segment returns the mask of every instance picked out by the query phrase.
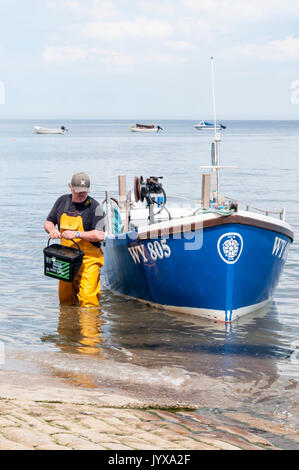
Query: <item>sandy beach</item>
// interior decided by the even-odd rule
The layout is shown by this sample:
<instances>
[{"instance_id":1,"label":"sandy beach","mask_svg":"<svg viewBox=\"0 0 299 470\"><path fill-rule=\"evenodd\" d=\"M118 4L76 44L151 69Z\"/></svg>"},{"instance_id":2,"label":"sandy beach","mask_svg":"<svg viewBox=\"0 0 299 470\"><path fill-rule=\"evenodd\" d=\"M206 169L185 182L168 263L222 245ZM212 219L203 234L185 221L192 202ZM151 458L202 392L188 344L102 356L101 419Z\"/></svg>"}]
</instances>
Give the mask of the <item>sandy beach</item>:
<instances>
[{"instance_id":1,"label":"sandy beach","mask_svg":"<svg viewBox=\"0 0 299 470\"><path fill-rule=\"evenodd\" d=\"M156 403L144 402L124 396L96 390L71 386L61 379L45 377L41 383L41 377L33 374L0 371L0 450L139 450L272 450L299 449L299 434L293 427L273 421L269 417L255 416L237 410L225 409L188 408L182 403L176 405L162 406Z\"/></svg>"}]
</instances>

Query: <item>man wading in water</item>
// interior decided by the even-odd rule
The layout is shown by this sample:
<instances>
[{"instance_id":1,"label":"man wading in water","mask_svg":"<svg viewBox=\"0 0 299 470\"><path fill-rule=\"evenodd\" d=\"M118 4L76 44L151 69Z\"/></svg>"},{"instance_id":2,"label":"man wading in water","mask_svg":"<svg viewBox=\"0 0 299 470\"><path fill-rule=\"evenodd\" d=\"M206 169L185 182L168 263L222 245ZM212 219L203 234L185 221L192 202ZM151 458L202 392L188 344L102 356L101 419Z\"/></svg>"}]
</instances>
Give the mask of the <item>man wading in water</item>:
<instances>
[{"instance_id":1,"label":"man wading in water","mask_svg":"<svg viewBox=\"0 0 299 470\"><path fill-rule=\"evenodd\" d=\"M90 178L84 173L78 173L73 176L69 187L72 193L61 196L55 203L47 218L44 227L51 239L61 239L61 244L65 246L74 247L73 240L79 245L84 254L83 261L79 271L73 283L63 281L59 281L59 293L60 303L75 304L79 302L82 307L98 306L101 293L100 290L100 271L104 263L101 245L105 237L104 228L104 216L103 211L100 205L96 200L89 196L90 188Z\"/></svg>"}]
</instances>

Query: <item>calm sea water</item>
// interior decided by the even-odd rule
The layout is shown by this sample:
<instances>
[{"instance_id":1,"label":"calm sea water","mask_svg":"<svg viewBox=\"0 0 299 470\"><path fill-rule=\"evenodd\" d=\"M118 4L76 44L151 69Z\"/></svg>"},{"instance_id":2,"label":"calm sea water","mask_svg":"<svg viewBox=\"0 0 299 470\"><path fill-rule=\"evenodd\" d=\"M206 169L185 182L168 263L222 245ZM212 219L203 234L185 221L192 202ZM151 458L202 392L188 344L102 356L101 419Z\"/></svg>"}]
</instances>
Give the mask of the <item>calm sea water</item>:
<instances>
[{"instance_id":1,"label":"calm sea water","mask_svg":"<svg viewBox=\"0 0 299 470\"><path fill-rule=\"evenodd\" d=\"M288 221L295 231L295 241L290 250L288 259L271 307L248 316L231 325L223 325L180 314L159 311L112 294L104 288L100 308L86 311L73 307L60 308L57 296L57 282L43 276L43 249L47 242L43 227L44 220L57 197L68 191L67 185L73 173L83 170L92 176L93 197L102 200L106 189L117 192L117 175L127 174L129 186L135 176L163 175L166 192L200 199L201 166L210 163L210 134L194 130L194 121L159 121L164 131L156 135L130 134L128 128L132 121L0 121L0 170L2 186L0 193L1 226L0 237L0 341L5 345L6 361L0 368L11 370L27 370L62 377L78 386L102 387L166 403L175 401L212 407L229 407L266 413L288 422L296 422L299 370L299 329L299 183L299 121L226 121L227 129L222 132L221 157L222 164L237 165L237 170L222 172L222 193L254 206L274 211L286 207ZM32 134L35 124L50 127L64 125L70 130L67 135L45 136Z\"/></svg>"}]
</instances>

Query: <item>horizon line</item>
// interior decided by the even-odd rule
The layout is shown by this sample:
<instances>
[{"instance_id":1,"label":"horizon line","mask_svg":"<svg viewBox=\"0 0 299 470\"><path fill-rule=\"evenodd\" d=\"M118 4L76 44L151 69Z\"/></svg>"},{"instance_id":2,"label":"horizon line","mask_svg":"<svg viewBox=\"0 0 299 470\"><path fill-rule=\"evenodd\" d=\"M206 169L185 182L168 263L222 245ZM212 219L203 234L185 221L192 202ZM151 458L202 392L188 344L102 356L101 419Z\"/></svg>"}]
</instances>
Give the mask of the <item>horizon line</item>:
<instances>
[{"instance_id":1,"label":"horizon line","mask_svg":"<svg viewBox=\"0 0 299 470\"><path fill-rule=\"evenodd\" d=\"M31 116L17 116L19 117L11 116L0 116L0 121L7 120L26 120L30 121L37 120L94 120L119 121L137 121L142 120L154 122L155 121L200 121L200 118L168 118L164 117L160 118L139 117L135 118L129 117L91 117L85 116L77 117L56 116L58 117L51 116L47 117L43 116L29 117ZM217 122L224 121L299 121L299 117L295 118L286 117L282 118L258 117L236 118L237 117L231 118L221 118L217 119ZM208 117L207 121L212 121L212 117L210 120Z\"/></svg>"}]
</instances>

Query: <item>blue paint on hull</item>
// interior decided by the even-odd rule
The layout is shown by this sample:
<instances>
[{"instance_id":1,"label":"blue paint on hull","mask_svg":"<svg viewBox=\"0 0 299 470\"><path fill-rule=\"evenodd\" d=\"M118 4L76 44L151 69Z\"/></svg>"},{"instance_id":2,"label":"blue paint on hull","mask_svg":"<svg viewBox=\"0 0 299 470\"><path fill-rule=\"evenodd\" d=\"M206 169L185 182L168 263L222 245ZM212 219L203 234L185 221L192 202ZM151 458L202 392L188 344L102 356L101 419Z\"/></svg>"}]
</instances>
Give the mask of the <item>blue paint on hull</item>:
<instances>
[{"instance_id":1,"label":"blue paint on hull","mask_svg":"<svg viewBox=\"0 0 299 470\"><path fill-rule=\"evenodd\" d=\"M105 250L105 273L109 288L119 293L160 305L185 308L206 309L224 312L225 321L231 321L233 311L258 304L271 298L277 284L285 262L290 239L284 235L269 230L247 225L235 224L224 225L203 229L203 244L199 250L190 250L190 239L193 234L190 232L180 239L171 235L166 240L167 249L163 251L162 239L132 240L134 233L129 233L124 236L107 238ZM239 246L238 254L234 258L225 258L221 243L230 238L227 234L234 234ZM155 240L159 242L161 248L158 252L163 258L152 259L151 254ZM135 261L129 251L135 247ZM189 249L185 250L187 242Z\"/></svg>"}]
</instances>

